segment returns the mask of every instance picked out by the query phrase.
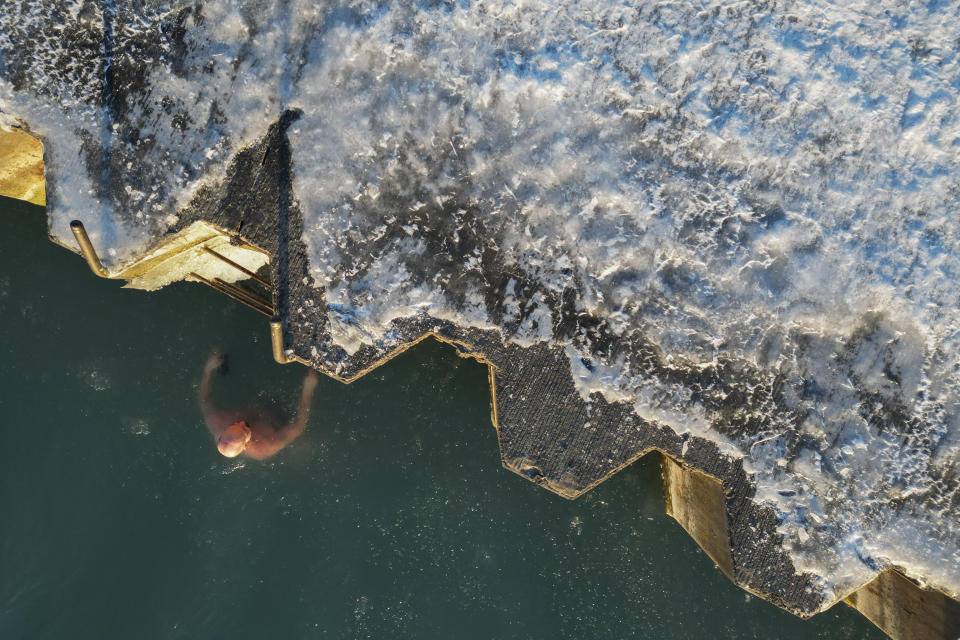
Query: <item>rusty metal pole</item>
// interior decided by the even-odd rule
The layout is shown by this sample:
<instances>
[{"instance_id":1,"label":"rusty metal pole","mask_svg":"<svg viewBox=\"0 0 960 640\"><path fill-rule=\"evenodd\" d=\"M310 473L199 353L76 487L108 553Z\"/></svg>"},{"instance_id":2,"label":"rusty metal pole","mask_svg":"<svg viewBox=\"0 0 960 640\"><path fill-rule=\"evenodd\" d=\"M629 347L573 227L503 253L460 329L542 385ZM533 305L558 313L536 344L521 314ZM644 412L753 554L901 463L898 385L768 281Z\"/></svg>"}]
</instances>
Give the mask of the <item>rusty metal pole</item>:
<instances>
[{"instance_id":1,"label":"rusty metal pole","mask_svg":"<svg viewBox=\"0 0 960 640\"><path fill-rule=\"evenodd\" d=\"M271 341L274 360L281 364L286 364L292 361L285 355L283 344L283 332L281 319L275 315L271 320L270 325Z\"/></svg>"},{"instance_id":2,"label":"rusty metal pole","mask_svg":"<svg viewBox=\"0 0 960 640\"><path fill-rule=\"evenodd\" d=\"M244 297L239 296L225 286L220 284L216 281L211 281L200 275L192 271L188 276L209 286L222 293L234 300L269 317L273 317L273 309L265 302L248 295Z\"/></svg>"},{"instance_id":3,"label":"rusty metal pole","mask_svg":"<svg viewBox=\"0 0 960 640\"><path fill-rule=\"evenodd\" d=\"M261 284L268 288L271 288L271 283L267 280L259 276L254 272L239 264L207 246L204 246L203 249L206 253L210 254L247 275Z\"/></svg>"},{"instance_id":4,"label":"rusty metal pole","mask_svg":"<svg viewBox=\"0 0 960 640\"><path fill-rule=\"evenodd\" d=\"M77 219L70 222L70 227L79 245L80 250L87 262L91 270L100 277L108 278L109 274L102 264L85 230L83 223Z\"/></svg>"},{"instance_id":5,"label":"rusty metal pole","mask_svg":"<svg viewBox=\"0 0 960 640\"><path fill-rule=\"evenodd\" d=\"M245 299L270 311L267 315L273 317L273 310L271 304L267 301L237 286L226 282L219 278L215 278L214 282L236 299Z\"/></svg>"}]
</instances>

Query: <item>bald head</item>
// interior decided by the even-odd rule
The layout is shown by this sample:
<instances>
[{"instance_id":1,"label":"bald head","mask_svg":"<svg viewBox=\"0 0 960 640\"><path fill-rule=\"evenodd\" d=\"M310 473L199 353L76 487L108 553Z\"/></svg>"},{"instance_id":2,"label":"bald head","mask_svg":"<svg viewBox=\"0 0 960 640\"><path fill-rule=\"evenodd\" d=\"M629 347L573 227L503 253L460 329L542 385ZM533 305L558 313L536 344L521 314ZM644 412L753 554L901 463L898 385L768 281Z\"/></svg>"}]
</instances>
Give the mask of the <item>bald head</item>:
<instances>
[{"instance_id":1,"label":"bald head","mask_svg":"<svg viewBox=\"0 0 960 640\"><path fill-rule=\"evenodd\" d=\"M220 436L218 440L218 449L223 456L230 458L236 457L241 454L252 437L252 432L245 421L240 421L233 424L224 431Z\"/></svg>"}]
</instances>

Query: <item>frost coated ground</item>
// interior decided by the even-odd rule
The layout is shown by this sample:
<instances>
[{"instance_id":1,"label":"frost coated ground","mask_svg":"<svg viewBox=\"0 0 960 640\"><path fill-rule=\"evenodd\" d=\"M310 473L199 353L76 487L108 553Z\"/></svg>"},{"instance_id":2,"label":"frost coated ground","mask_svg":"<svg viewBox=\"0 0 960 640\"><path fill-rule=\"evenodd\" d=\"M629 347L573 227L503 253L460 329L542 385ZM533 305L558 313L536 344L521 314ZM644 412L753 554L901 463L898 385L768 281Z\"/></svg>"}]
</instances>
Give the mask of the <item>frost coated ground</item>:
<instances>
[{"instance_id":1,"label":"frost coated ground","mask_svg":"<svg viewBox=\"0 0 960 640\"><path fill-rule=\"evenodd\" d=\"M122 263L169 226L200 186L221 178L229 158L258 139L287 108L303 112L290 130L295 196L303 215L312 276L326 292L333 341L349 353L380 340L393 319L424 315L491 330L523 346L547 341L565 347L579 391L633 404L638 415L714 441L752 472L758 500L774 506L796 568L820 574L824 603L831 604L891 565L960 595L960 256L959 3L702 2L698 3L528 2L316 3L300 2L150 3L139 12L95 2L12 2L0 14L0 117L23 121L46 140L51 232L69 242L68 220L83 216L107 260ZM593 320L594 330L569 334L556 321L564 305ZM640 343L665 355L658 367L632 356ZM709 393L686 382L706 370L716 381Z\"/></svg>"}]
</instances>

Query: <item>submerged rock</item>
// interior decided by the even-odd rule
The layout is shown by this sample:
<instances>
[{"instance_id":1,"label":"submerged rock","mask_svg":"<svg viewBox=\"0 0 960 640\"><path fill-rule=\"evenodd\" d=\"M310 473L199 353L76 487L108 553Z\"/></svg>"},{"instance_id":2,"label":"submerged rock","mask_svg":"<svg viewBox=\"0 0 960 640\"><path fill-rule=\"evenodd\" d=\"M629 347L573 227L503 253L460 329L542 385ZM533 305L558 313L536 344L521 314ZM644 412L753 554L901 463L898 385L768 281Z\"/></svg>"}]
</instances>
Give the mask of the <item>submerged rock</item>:
<instances>
[{"instance_id":1,"label":"submerged rock","mask_svg":"<svg viewBox=\"0 0 960 640\"><path fill-rule=\"evenodd\" d=\"M958 3L912 8L889 2L822 6L813 2L672 4L380 2L145 2L121 7L103 1L8 2L0 12L0 123L22 125L45 142L48 211L53 239L75 247L68 222L81 219L109 271L118 275L168 237L201 220L270 253L274 311L283 318L289 353L341 379L353 378L430 332L491 364L495 413L505 466L563 495L573 498L653 448L720 479L726 492L731 577L755 592L803 615L827 608L892 566L955 597L960 595L960 235Z\"/></svg>"}]
</instances>

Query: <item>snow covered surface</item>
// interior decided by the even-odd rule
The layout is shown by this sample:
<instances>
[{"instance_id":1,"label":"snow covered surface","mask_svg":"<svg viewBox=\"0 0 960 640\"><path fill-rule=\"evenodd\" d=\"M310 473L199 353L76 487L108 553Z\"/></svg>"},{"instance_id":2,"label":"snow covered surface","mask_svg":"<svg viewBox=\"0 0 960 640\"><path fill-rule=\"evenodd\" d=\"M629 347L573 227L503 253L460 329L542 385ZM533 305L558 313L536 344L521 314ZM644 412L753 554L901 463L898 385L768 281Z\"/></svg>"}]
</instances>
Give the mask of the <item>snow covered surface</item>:
<instances>
[{"instance_id":1,"label":"snow covered surface","mask_svg":"<svg viewBox=\"0 0 960 640\"><path fill-rule=\"evenodd\" d=\"M819 574L825 604L833 603L892 564L955 595L960 594L960 59L960 2L648 2L305 2L142 3L137 14L108 2L8 2L0 12L0 122L18 118L45 139L51 234L70 243L69 219L83 219L108 263L129 261L170 224L202 183L217 181L236 152L255 141L288 108L303 112L290 130L294 182L314 279L326 292L333 341L349 352L378 341L392 320L423 314L489 330L523 346L548 341L564 347L580 393L633 404L639 416L718 442L724 452L743 459L762 501L776 508L785 545L798 568ZM740 381L732 407L707 406L678 379L653 372L625 346L642 342L666 355L668 369L726 371ZM557 323L563 305L596 319L603 331L568 334Z\"/></svg>"}]
</instances>

